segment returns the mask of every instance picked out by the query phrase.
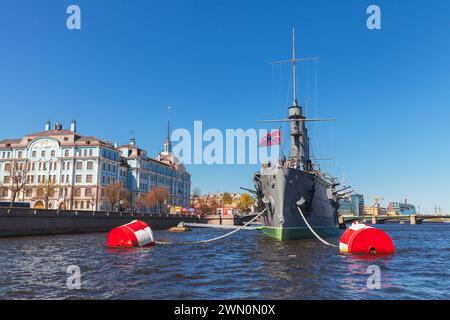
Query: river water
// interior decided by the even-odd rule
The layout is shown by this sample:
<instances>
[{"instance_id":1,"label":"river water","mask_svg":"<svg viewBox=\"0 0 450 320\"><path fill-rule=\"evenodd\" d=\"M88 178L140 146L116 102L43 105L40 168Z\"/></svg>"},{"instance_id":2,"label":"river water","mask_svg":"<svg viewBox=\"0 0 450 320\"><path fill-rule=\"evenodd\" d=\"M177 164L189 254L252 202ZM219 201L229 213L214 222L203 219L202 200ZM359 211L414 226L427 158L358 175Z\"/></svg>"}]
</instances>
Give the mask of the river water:
<instances>
[{"instance_id":1,"label":"river water","mask_svg":"<svg viewBox=\"0 0 450 320\"><path fill-rule=\"evenodd\" d=\"M450 224L439 224L425 223L421 225L408 225L388 224L381 226L393 239L397 252L390 257L370 258L346 254L339 254L336 248L326 246L316 240L279 242L266 237L258 231L241 231L224 240L207 244L158 246L140 249L108 249L105 245L107 234L103 233L94 234L0 239L0 299L450 299ZM223 230L196 229L188 233L178 234L165 231L154 231L155 239L162 241L186 241L210 238L227 232ZM69 290L67 286L67 268L72 265L79 266L81 273L81 289ZM370 275L366 272L371 265L377 265L381 271L381 289L368 289L367 282ZM339 239L328 239L336 244Z\"/></svg>"}]
</instances>

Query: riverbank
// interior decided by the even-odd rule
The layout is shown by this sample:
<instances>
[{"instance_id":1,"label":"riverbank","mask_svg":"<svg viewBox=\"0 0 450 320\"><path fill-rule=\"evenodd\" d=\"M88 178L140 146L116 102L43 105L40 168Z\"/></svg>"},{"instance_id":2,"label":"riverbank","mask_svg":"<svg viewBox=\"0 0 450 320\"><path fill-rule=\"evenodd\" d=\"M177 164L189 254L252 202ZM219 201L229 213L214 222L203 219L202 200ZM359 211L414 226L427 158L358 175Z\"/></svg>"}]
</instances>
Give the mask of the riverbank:
<instances>
[{"instance_id":1,"label":"riverbank","mask_svg":"<svg viewBox=\"0 0 450 320\"><path fill-rule=\"evenodd\" d=\"M190 217L178 215L138 213L128 213L96 211L51 210L22 208L0 208L0 237L35 236L66 234L76 234L96 232L107 232L113 228L137 219L144 221L154 230L160 230L169 228L178 225L181 221L188 222L202 222L204 221L196 217Z\"/></svg>"}]
</instances>

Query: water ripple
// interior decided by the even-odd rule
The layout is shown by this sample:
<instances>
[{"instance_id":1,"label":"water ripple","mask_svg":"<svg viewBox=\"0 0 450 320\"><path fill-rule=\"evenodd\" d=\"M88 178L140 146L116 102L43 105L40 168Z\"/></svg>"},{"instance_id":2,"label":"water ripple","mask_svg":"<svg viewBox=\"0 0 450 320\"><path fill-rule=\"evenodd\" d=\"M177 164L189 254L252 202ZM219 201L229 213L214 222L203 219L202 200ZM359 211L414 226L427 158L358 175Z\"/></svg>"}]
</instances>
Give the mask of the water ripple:
<instances>
[{"instance_id":1,"label":"water ripple","mask_svg":"<svg viewBox=\"0 0 450 320\"><path fill-rule=\"evenodd\" d=\"M389 257L372 257L341 254L315 240L278 242L268 238L258 232L242 231L225 240L209 244L161 246L123 250L109 249L105 247L106 234L69 235L61 236L0 239L0 299L236 299L449 299L450 275L449 270L450 224L396 225L387 224L381 227L391 235L396 246L396 254ZM225 231L197 229L190 233L174 234L163 231L155 231L156 239L166 241L187 241L204 239L219 235ZM371 265L379 265L381 272L381 290L372 290L367 288L367 268ZM67 268L72 264L81 268L81 290L68 290L66 283L68 277ZM337 238L329 240L337 242Z\"/></svg>"}]
</instances>

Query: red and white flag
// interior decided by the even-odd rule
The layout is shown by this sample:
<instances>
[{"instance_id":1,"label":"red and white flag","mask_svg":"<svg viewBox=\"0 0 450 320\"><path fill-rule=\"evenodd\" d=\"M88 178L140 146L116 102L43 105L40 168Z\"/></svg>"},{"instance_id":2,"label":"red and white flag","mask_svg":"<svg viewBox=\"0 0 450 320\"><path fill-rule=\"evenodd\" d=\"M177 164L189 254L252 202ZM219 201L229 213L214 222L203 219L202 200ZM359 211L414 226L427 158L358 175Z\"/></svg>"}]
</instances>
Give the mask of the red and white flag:
<instances>
[{"instance_id":1,"label":"red and white flag","mask_svg":"<svg viewBox=\"0 0 450 320\"><path fill-rule=\"evenodd\" d=\"M259 144L260 147L268 147L281 144L281 132L279 128L278 130L271 132L269 132L266 136L262 138Z\"/></svg>"}]
</instances>

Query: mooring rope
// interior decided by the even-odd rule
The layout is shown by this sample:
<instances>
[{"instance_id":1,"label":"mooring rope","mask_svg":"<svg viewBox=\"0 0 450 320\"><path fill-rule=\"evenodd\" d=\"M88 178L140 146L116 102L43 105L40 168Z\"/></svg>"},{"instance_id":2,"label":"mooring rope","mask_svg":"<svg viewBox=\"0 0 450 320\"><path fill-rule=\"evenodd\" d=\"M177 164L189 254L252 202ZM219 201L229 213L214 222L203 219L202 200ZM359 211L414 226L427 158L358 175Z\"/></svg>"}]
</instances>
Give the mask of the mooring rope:
<instances>
[{"instance_id":1,"label":"mooring rope","mask_svg":"<svg viewBox=\"0 0 450 320\"><path fill-rule=\"evenodd\" d=\"M305 200L302 198L297 204L297 208L306 225L316 238L326 245L328 245L333 247L337 247L339 246L329 243L320 237L313 229L309 224L304 215L300 207L301 204L304 203Z\"/></svg>"},{"instance_id":2,"label":"mooring rope","mask_svg":"<svg viewBox=\"0 0 450 320\"><path fill-rule=\"evenodd\" d=\"M191 244L199 244L208 243L222 239L232 235L233 234L241 230L246 227L253 222L264 213L267 209L268 208L266 208L245 224L242 226L232 231L220 236L209 239L204 240L192 241L172 242L159 241L155 241L156 244L165 245L180 244L184 245Z\"/></svg>"}]
</instances>

